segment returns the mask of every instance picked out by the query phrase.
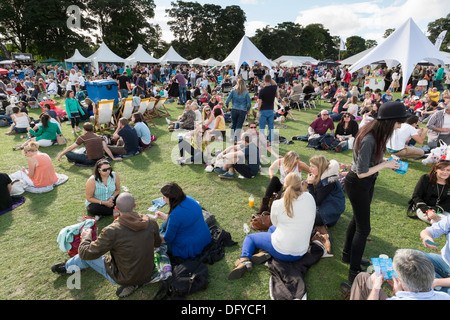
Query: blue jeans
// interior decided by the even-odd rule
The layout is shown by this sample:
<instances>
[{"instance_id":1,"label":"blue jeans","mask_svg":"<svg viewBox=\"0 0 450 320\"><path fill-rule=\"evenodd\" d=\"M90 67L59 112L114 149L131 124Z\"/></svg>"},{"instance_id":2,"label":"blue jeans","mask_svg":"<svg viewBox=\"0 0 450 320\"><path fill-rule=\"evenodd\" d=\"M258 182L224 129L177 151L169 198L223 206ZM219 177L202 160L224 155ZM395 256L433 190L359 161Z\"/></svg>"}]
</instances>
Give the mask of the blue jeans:
<instances>
[{"instance_id":1,"label":"blue jeans","mask_svg":"<svg viewBox=\"0 0 450 320\"><path fill-rule=\"evenodd\" d=\"M435 269L435 278L446 278L450 277L450 266L445 262L440 254L432 253L422 252L432 263ZM446 294L450 294L450 287L436 287L435 290L438 291L442 291L448 293Z\"/></svg>"},{"instance_id":2,"label":"blue jeans","mask_svg":"<svg viewBox=\"0 0 450 320\"><path fill-rule=\"evenodd\" d=\"M231 127L234 140L238 140L240 136L240 133L242 129L247 113L246 111L242 110L232 109L231 112L232 125Z\"/></svg>"},{"instance_id":3,"label":"blue jeans","mask_svg":"<svg viewBox=\"0 0 450 320\"><path fill-rule=\"evenodd\" d=\"M90 267L102 275L107 279L114 285L118 285L107 273L105 268L104 261L104 256L94 260L84 260L80 258L78 254L73 257L67 261L65 266L67 270L68 269L72 266L76 266L81 270L86 269Z\"/></svg>"},{"instance_id":4,"label":"blue jeans","mask_svg":"<svg viewBox=\"0 0 450 320\"><path fill-rule=\"evenodd\" d=\"M81 153L67 152L65 155L69 161L72 161L79 164L90 166L94 166L96 163L98 159L96 160L91 160L87 158L85 153L79 154Z\"/></svg>"},{"instance_id":5,"label":"blue jeans","mask_svg":"<svg viewBox=\"0 0 450 320\"><path fill-rule=\"evenodd\" d=\"M179 92L180 104L185 104L187 100L187 89L186 85L180 85L179 88Z\"/></svg>"},{"instance_id":6,"label":"blue jeans","mask_svg":"<svg viewBox=\"0 0 450 320\"><path fill-rule=\"evenodd\" d=\"M120 92L121 98L128 98L128 89L120 89Z\"/></svg>"},{"instance_id":7,"label":"blue jeans","mask_svg":"<svg viewBox=\"0 0 450 320\"><path fill-rule=\"evenodd\" d=\"M274 111L272 110L261 110L260 113L259 120L259 124L260 132L263 133L265 132L265 127L267 122L268 128L268 142L272 142L273 137L274 119Z\"/></svg>"},{"instance_id":8,"label":"blue jeans","mask_svg":"<svg viewBox=\"0 0 450 320\"><path fill-rule=\"evenodd\" d=\"M242 247L242 252L241 257L246 257L250 258L254 253L258 249L264 250L268 252L272 257L280 260L289 262L296 261L300 260L303 256L298 256L288 255L282 254L276 251L272 244L271 239L272 234L276 229L276 227L272 225L267 232L252 233L246 236L243 242Z\"/></svg>"}]
</instances>

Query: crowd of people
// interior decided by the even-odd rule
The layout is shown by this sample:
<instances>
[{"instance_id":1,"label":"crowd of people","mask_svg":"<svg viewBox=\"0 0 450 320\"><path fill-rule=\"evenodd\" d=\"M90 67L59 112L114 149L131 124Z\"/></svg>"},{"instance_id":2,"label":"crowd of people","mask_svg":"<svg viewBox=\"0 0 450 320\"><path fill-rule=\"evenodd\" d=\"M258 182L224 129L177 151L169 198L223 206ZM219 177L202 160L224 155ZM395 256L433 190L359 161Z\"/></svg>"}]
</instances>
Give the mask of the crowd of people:
<instances>
[{"instance_id":1,"label":"crowd of people","mask_svg":"<svg viewBox=\"0 0 450 320\"><path fill-rule=\"evenodd\" d=\"M64 275L74 266L83 269L91 267L118 287L117 297L126 297L151 280L155 248L164 247L172 259L188 259L197 257L211 242L211 233L204 219L201 206L176 183L167 183L160 190L163 201L169 205L169 214L157 210L155 217L164 221L160 226L149 216L135 212L135 200L132 194L122 192L119 173L113 170L112 163L140 153L151 146L152 136L142 114L134 112L131 119L119 118L112 135L98 135L88 117L95 114L95 104L85 94L86 81L101 78L117 79L120 98L161 96L178 99L184 110L175 120L166 119L170 131L180 130L178 145L180 156L177 162L181 165L190 163L210 165L221 179L233 179L237 174L244 179L252 179L261 171L261 158L270 153L269 182L257 213L270 212L271 226L265 231L246 235L242 246L242 252L228 276L230 280L239 279L254 266L272 259L287 262L300 261L307 253L313 241L322 248L324 257L331 256L329 229L335 225L345 210L346 197L352 206L352 215L346 232L341 261L349 265L348 277L343 287L352 299L388 299L380 289L384 277L375 273L371 276L363 272L370 262L362 257L371 229L370 216L372 199L377 178L386 169L399 170L400 161L384 159L386 152L400 159L421 159L440 141L450 142L450 123L447 119L450 108L449 77L440 66L413 73L408 90L400 99L394 99L392 93L398 91L401 69L373 71L385 76L385 91L362 88L359 74L350 74L346 68L334 67L272 68L245 66L237 76L231 68L200 68L193 66L154 66L140 65L122 70L115 65L102 64L99 71L76 66L67 71L56 67L34 69L24 68L25 79L12 78L6 86L0 80L0 94L6 95L8 103L19 97L20 104L3 115L10 123L8 134L27 134L25 142L14 147L28 157L28 167L9 176L2 174L0 188L10 191L13 180L23 180L31 186L41 187L56 183L56 177L51 158L38 148L52 146L61 132L61 121L69 121L77 140L58 154L57 161L65 157L76 165L93 167L93 174L87 179L85 187L85 205L87 214L98 220L106 216L115 216L113 222L102 230L98 238L93 239L90 229L83 230L78 254L68 261L54 265L51 271ZM450 160L441 159L419 180L412 196L415 212L419 218L431 224L420 233L425 248L438 249L430 241L443 235L447 236L447 242L439 255L399 249L394 258L394 268L397 276L392 283L396 299L450 299L448 271L450 267L449 235L450 219L447 188L450 184ZM304 162L293 149L280 157L272 147L276 142L274 123L278 118L295 120L292 110L307 107L315 98L331 103L330 110L323 109L309 127L306 135L293 136L292 140L308 141L308 147L339 152L353 149L353 163L346 165L317 154ZM33 90L63 97L66 115L62 118L47 105L38 120L30 119L26 107L38 99ZM231 136L226 136L226 122L231 127ZM374 285L372 289L365 286L369 277ZM213 157L209 147L218 145ZM351 88L351 80L358 80L358 84ZM297 98L301 93L305 98L299 102ZM349 169L344 176L342 168ZM228 141L232 146L223 148Z\"/></svg>"}]
</instances>

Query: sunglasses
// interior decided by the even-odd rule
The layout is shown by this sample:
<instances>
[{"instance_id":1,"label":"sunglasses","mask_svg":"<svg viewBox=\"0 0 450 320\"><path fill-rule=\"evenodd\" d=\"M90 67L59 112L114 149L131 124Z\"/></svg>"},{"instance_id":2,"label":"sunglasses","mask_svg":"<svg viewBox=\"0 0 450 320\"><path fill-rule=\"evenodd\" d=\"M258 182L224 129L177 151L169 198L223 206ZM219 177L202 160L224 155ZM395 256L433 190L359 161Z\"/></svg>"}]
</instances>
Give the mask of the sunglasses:
<instances>
[{"instance_id":1,"label":"sunglasses","mask_svg":"<svg viewBox=\"0 0 450 320\"><path fill-rule=\"evenodd\" d=\"M248 128L256 129L256 126L251 126Z\"/></svg>"},{"instance_id":2,"label":"sunglasses","mask_svg":"<svg viewBox=\"0 0 450 320\"><path fill-rule=\"evenodd\" d=\"M110 171L113 169L110 167L108 168L100 169L100 171L105 172Z\"/></svg>"}]
</instances>

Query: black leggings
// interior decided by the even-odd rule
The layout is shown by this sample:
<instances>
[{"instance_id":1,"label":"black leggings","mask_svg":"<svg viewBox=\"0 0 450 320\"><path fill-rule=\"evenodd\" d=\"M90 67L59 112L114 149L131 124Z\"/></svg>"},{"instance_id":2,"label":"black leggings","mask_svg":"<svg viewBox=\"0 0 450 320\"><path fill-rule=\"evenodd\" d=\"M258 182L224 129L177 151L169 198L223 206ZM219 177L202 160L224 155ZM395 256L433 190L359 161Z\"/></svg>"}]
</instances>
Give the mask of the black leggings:
<instances>
[{"instance_id":1,"label":"black leggings","mask_svg":"<svg viewBox=\"0 0 450 320\"><path fill-rule=\"evenodd\" d=\"M87 207L87 211L90 216L96 216L94 215L105 216L109 216L113 215L114 210L114 206L110 208L104 205L101 205L97 203L90 203ZM114 203L115 205L115 201L114 199Z\"/></svg>"},{"instance_id":2,"label":"black leggings","mask_svg":"<svg viewBox=\"0 0 450 320\"><path fill-rule=\"evenodd\" d=\"M356 173L350 171L347 175L345 181L345 189L352 206L353 212L353 216L348 226L343 251L343 257L350 260L350 270L356 271L360 270L360 264L365 248L367 239L371 231L370 220L370 208L377 174L361 179L357 177Z\"/></svg>"},{"instance_id":3,"label":"black leggings","mask_svg":"<svg viewBox=\"0 0 450 320\"><path fill-rule=\"evenodd\" d=\"M266 191L264 197L268 198L272 197L273 193L278 193L282 190L283 186L283 185L280 181L280 180L277 176L273 176L269 183L269 184L266 189Z\"/></svg>"},{"instance_id":4,"label":"black leggings","mask_svg":"<svg viewBox=\"0 0 450 320\"><path fill-rule=\"evenodd\" d=\"M75 128L75 126L79 127L80 117L78 113L72 113L70 119L72 128Z\"/></svg>"}]
</instances>

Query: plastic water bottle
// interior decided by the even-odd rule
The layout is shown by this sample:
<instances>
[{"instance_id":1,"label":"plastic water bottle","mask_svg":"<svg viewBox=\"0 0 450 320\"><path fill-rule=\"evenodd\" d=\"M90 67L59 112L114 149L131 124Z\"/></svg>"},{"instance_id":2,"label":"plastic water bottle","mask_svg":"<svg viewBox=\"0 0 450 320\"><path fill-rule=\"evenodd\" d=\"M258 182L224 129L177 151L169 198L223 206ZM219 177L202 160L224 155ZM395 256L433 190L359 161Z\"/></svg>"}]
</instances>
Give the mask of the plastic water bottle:
<instances>
[{"instance_id":1,"label":"plastic water bottle","mask_svg":"<svg viewBox=\"0 0 450 320\"><path fill-rule=\"evenodd\" d=\"M249 227L247 223L244 223L243 227L245 235L246 234L247 235L250 231Z\"/></svg>"},{"instance_id":2,"label":"plastic water bottle","mask_svg":"<svg viewBox=\"0 0 450 320\"><path fill-rule=\"evenodd\" d=\"M253 207L254 205L254 198L252 193L251 196L249 198L249 207Z\"/></svg>"},{"instance_id":3,"label":"plastic water bottle","mask_svg":"<svg viewBox=\"0 0 450 320\"><path fill-rule=\"evenodd\" d=\"M165 280L172 276L172 269L169 257L166 255L161 255L160 258L161 276L161 280Z\"/></svg>"}]
</instances>

